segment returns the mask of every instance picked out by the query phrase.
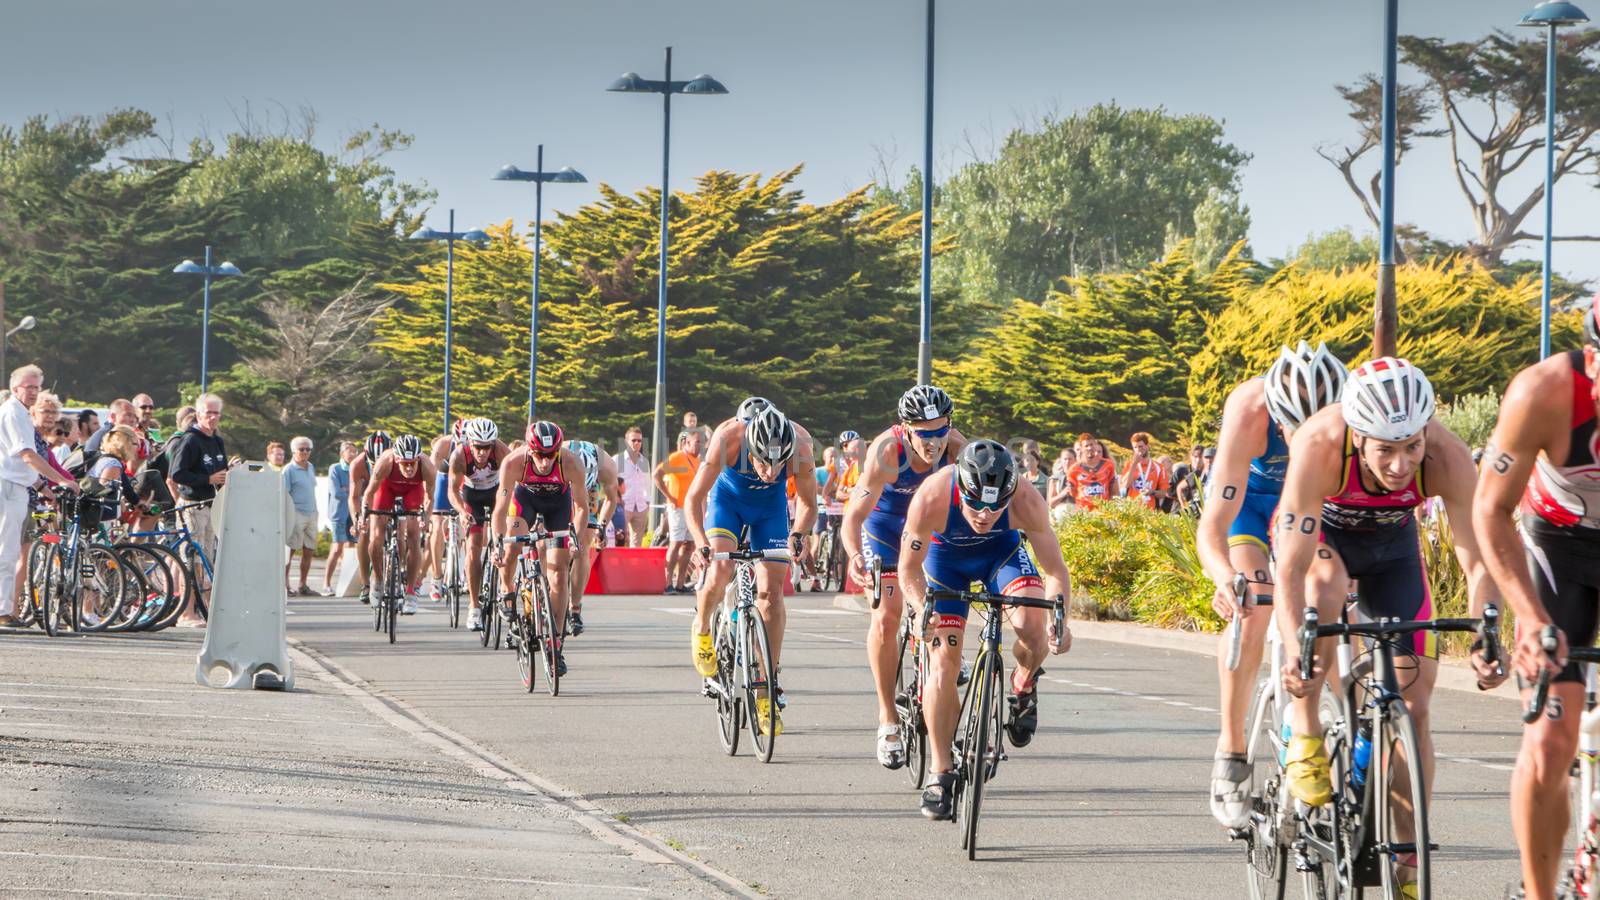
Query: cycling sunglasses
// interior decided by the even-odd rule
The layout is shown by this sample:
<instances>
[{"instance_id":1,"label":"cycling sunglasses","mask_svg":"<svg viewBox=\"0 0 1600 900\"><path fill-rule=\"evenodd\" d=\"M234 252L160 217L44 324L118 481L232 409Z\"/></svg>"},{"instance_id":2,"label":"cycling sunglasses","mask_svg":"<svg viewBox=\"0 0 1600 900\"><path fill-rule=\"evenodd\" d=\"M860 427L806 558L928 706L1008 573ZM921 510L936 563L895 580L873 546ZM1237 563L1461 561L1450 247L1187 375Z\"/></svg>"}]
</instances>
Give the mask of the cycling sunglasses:
<instances>
[{"instance_id":1,"label":"cycling sunglasses","mask_svg":"<svg viewBox=\"0 0 1600 900\"><path fill-rule=\"evenodd\" d=\"M972 509L979 511L1000 511L1009 506L1012 496L1000 498L997 489L992 487L984 487L982 491L984 495L977 499L966 496L964 492L957 491L962 503Z\"/></svg>"},{"instance_id":2,"label":"cycling sunglasses","mask_svg":"<svg viewBox=\"0 0 1600 900\"><path fill-rule=\"evenodd\" d=\"M536 448L531 448L531 452L536 456L542 459L550 459L558 456L560 452L559 448L553 451L547 452L542 451Z\"/></svg>"},{"instance_id":3,"label":"cycling sunglasses","mask_svg":"<svg viewBox=\"0 0 1600 900\"><path fill-rule=\"evenodd\" d=\"M915 436L924 440L934 440L946 436L952 427L948 423L946 425L936 429L918 429L913 427L910 429Z\"/></svg>"}]
</instances>

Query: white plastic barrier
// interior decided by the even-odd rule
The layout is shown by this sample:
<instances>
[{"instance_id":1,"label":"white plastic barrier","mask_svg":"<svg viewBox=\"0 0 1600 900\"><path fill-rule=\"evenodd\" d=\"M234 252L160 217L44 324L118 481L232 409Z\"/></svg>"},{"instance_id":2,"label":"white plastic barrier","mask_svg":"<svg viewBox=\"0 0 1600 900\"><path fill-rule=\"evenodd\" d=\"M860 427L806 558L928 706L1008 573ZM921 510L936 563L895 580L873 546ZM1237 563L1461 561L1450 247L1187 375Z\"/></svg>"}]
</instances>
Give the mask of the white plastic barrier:
<instances>
[{"instance_id":1,"label":"white plastic barrier","mask_svg":"<svg viewBox=\"0 0 1600 900\"><path fill-rule=\"evenodd\" d=\"M218 541L213 589L204 644L198 657L196 681L205 685L213 684L209 676L219 669L227 671L226 688L250 688L258 686L292 689L293 676L286 643L286 598L283 565L285 507L289 502L280 474L261 462L248 462L230 469L226 487L213 507L213 525Z\"/></svg>"},{"instance_id":2,"label":"white plastic barrier","mask_svg":"<svg viewBox=\"0 0 1600 900\"><path fill-rule=\"evenodd\" d=\"M361 573L356 550L352 547L345 552L341 558L335 581L336 597L355 597L366 583Z\"/></svg>"}]
</instances>

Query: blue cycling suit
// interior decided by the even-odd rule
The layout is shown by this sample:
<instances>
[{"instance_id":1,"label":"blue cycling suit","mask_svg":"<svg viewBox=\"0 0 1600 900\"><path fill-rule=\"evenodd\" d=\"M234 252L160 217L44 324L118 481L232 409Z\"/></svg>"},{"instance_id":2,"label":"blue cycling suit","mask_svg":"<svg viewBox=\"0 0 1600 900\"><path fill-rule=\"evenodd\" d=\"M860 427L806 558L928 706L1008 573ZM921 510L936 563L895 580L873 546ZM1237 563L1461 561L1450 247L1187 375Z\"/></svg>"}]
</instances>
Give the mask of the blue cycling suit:
<instances>
[{"instance_id":1,"label":"blue cycling suit","mask_svg":"<svg viewBox=\"0 0 1600 900\"><path fill-rule=\"evenodd\" d=\"M786 490L788 467L786 462L772 482L763 481L748 465L748 454L741 445L738 464L724 466L713 485L707 504L706 533L708 537L724 537L737 542L742 528L749 528L749 547L753 550L776 550L786 548L789 530L788 508Z\"/></svg>"},{"instance_id":2,"label":"blue cycling suit","mask_svg":"<svg viewBox=\"0 0 1600 900\"><path fill-rule=\"evenodd\" d=\"M1270 553L1270 533L1271 521L1283 489L1288 463L1288 447L1279 427L1269 416L1267 422L1267 446L1263 454L1251 460L1245 493L1240 509L1230 527L1228 539L1229 546L1255 544L1265 553Z\"/></svg>"},{"instance_id":3,"label":"blue cycling suit","mask_svg":"<svg viewBox=\"0 0 1600 900\"><path fill-rule=\"evenodd\" d=\"M954 480L945 528L934 533L924 568L930 590L967 591L973 582L981 582L986 593L1009 596L1029 587L1042 588L1043 582L1023 544L1020 532L1009 527L1009 509L1004 512L990 531L980 534L973 530L962 512ZM936 627L961 627L966 621L969 604L965 602L940 600L932 604Z\"/></svg>"},{"instance_id":4,"label":"blue cycling suit","mask_svg":"<svg viewBox=\"0 0 1600 900\"><path fill-rule=\"evenodd\" d=\"M892 428L896 438L896 478L885 485L875 506L869 513L862 526L862 542L863 556L870 570L874 559L880 560L881 572L894 572L897 566L900 543L912 496L926 479L948 463L947 454L942 454L929 470L921 472L915 471L906 450L902 426L897 425Z\"/></svg>"}]
</instances>

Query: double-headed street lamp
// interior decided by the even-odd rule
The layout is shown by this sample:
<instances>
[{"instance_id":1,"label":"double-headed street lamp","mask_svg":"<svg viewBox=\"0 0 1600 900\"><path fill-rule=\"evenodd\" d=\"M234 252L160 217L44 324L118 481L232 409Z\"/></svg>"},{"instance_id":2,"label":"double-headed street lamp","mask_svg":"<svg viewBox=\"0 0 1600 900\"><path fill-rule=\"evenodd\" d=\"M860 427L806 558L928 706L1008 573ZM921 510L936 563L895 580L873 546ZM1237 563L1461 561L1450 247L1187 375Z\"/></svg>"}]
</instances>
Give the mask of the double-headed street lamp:
<instances>
[{"instance_id":1,"label":"double-headed street lamp","mask_svg":"<svg viewBox=\"0 0 1600 900\"><path fill-rule=\"evenodd\" d=\"M534 235L530 324L530 353L528 399L528 418L531 423L535 419L540 267L542 236L542 187L544 183L585 183L587 179L569 166L549 173L543 169L543 145L539 143L536 153L536 169L530 172L522 170L512 165L506 165L493 176L494 180L526 182L534 182L536 190L536 208L534 220Z\"/></svg>"},{"instance_id":2,"label":"double-headed street lamp","mask_svg":"<svg viewBox=\"0 0 1600 900\"><path fill-rule=\"evenodd\" d=\"M1540 343L1540 360L1550 356L1550 317L1553 217L1553 192L1555 176L1556 54L1557 31L1560 26L1587 23L1589 19L1580 8L1563 0L1545 0L1521 18L1519 25L1547 28L1546 81L1546 167L1544 189L1544 223Z\"/></svg>"},{"instance_id":3,"label":"double-headed street lamp","mask_svg":"<svg viewBox=\"0 0 1600 900\"><path fill-rule=\"evenodd\" d=\"M665 49L665 78L659 81L645 79L633 72L627 73L607 87L612 92L657 93L663 95L663 143L660 215L656 388L652 448L652 472L662 459L665 443L665 393L666 317L668 286L668 216L670 195L668 182L670 150L670 102L673 94L716 95L729 93L726 87L711 76L703 74L687 81L672 81L672 47Z\"/></svg>"},{"instance_id":4,"label":"double-headed street lamp","mask_svg":"<svg viewBox=\"0 0 1600 900\"><path fill-rule=\"evenodd\" d=\"M191 260L184 260L172 270L174 274L198 274L203 276L203 306L200 384L201 393L206 393L208 386L209 308L212 278L242 275L241 270L231 262L226 261L217 266L212 264L212 245L206 245L204 255L204 265L198 265Z\"/></svg>"},{"instance_id":5,"label":"double-headed street lamp","mask_svg":"<svg viewBox=\"0 0 1600 900\"><path fill-rule=\"evenodd\" d=\"M456 241L479 243L489 241L489 236L482 230L459 232L454 231L454 209L449 210L449 230L440 232L424 226L410 235L411 240L441 240L447 242L447 288L445 314L445 341L443 419L443 434L451 434L450 400L451 396L451 365L453 350L453 249Z\"/></svg>"}]
</instances>

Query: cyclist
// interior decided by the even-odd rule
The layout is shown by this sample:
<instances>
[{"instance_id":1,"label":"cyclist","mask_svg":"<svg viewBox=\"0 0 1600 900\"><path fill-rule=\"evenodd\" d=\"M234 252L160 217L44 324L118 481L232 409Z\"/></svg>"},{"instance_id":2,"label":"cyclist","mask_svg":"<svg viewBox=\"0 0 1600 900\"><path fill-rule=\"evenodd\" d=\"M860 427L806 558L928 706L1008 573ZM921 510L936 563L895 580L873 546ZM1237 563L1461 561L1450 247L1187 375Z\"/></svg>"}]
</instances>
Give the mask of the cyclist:
<instances>
[{"instance_id":1,"label":"cyclist","mask_svg":"<svg viewBox=\"0 0 1600 900\"><path fill-rule=\"evenodd\" d=\"M604 523L609 522L621 500L618 471L612 457L599 451L596 445L589 441L571 440L566 444L579 458L583 467L588 503L583 527L575 530L576 542L570 610L570 630L573 636L581 634L584 629L581 615L582 601L591 570L590 551L599 545L604 532Z\"/></svg>"},{"instance_id":2,"label":"cyclist","mask_svg":"<svg viewBox=\"0 0 1600 900\"><path fill-rule=\"evenodd\" d=\"M1295 433L1279 509L1274 546L1278 562L1277 623L1291 656L1283 672L1284 685L1292 697L1292 737L1286 757L1286 779L1290 793L1312 807L1326 804L1331 796L1329 768L1317 713L1323 666L1307 682L1300 679L1298 630L1306 603L1316 603L1323 621L1337 620L1352 578L1358 582L1360 611L1368 617L1419 621L1433 618L1432 602L1421 553L1415 509L1431 496L1441 497L1450 520L1461 525L1454 531L1456 554L1467 579L1473 617L1480 615L1486 601L1499 599L1480 555L1470 522L1476 475L1467 445L1433 417L1434 391L1423 372L1404 359L1386 357L1367 362L1349 374L1340 401L1311 416ZM1437 674L1435 633L1421 630L1408 639L1416 667L1402 690L1418 735L1424 783L1431 792L1433 753L1429 724L1429 700ZM1493 686L1506 677L1475 652L1472 659L1481 683ZM1397 833L1406 841L1412 834L1406 799L1397 796ZM1333 659L1333 639L1324 640L1318 659Z\"/></svg>"},{"instance_id":3,"label":"cyclist","mask_svg":"<svg viewBox=\"0 0 1600 900\"><path fill-rule=\"evenodd\" d=\"M514 557L500 542L500 537L527 535L536 519L542 518L545 529L551 532L568 531L586 515L589 503L581 461L571 449L564 446L563 431L551 421L530 422L525 433L525 445L509 452L500 467L499 486L492 522L497 564L501 567L501 607L504 615L514 615ZM566 625L568 577L571 560L570 544L562 538L543 549L541 554L546 576L557 645L558 672L563 675L568 671L559 639Z\"/></svg>"},{"instance_id":4,"label":"cyclist","mask_svg":"<svg viewBox=\"0 0 1600 900\"><path fill-rule=\"evenodd\" d=\"M451 433L434 438L431 445L431 459L438 474L430 493L433 513L447 513L454 510L450 493L449 481L450 463L455 450L464 444L463 431L467 420L459 417L451 426ZM430 599L436 603L444 602L444 582L443 571L444 543L449 529L441 527L430 532L428 536L427 571L431 586L429 590Z\"/></svg>"},{"instance_id":5,"label":"cyclist","mask_svg":"<svg viewBox=\"0 0 1600 900\"><path fill-rule=\"evenodd\" d=\"M362 455L352 462L350 469L350 488L348 498L351 520L354 524L356 540L355 544L358 567L362 580L359 600L364 604L370 604L370 589L373 582L366 535L371 533L368 520L361 507L364 502L365 492L371 478L372 468L380 456L392 446L392 439L386 431L376 430L369 434L364 442Z\"/></svg>"},{"instance_id":6,"label":"cyclist","mask_svg":"<svg viewBox=\"0 0 1600 900\"><path fill-rule=\"evenodd\" d=\"M1585 704L1585 678L1577 665L1566 663L1567 648L1575 642L1588 647L1595 642L1600 604L1600 445L1596 436L1600 372L1599 304L1584 314L1585 348L1553 356L1526 368L1514 377L1501 404L1498 422L1484 455L1485 463L1475 496L1474 523L1491 574L1516 614L1517 638L1513 660L1517 673L1529 687L1543 669L1552 673L1546 714L1525 728L1511 787L1512 822L1521 856L1523 891L1530 900L1554 898L1564 838L1571 820L1568 777L1579 743L1580 714ZM1539 635L1550 623L1558 626L1560 645L1553 659L1544 653ZM1520 503L1521 538L1512 517Z\"/></svg>"},{"instance_id":7,"label":"cyclist","mask_svg":"<svg viewBox=\"0 0 1600 900\"><path fill-rule=\"evenodd\" d=\"M1243 572L1253 584L1251 590L1265 610L1253 611L1247 606L1242 610L1240 652L1237 668L1231 671L1226 666L1228 635L1224 633L1218 658L1221 722L1211 782L1211 811L1222 826L1236 829L1248 824L1251 769L1247 761L1246 731L1250 697L1260 666L1264 640L1271 619L1270 524L1277 505L1289 459L1288 444L1295 430L1317 411L1338 401L1347 376L1345 366L1320 343L1314 351L1303 340L1294 351L1285 346L1264 377L1253 378L1233 388L1225 402L1208 502L1203 508L1196 536L1197 551L1208 577L1216 584L1212 607L1226 620L1240 613L1230 586L1236 572Z\"/></svg>"},{"instance_id":8,"label":"cyclist","mask_svg":"<svg viewBox=\"0 0 1600 900\"><path fill-rule=\"evenodd\" d=\"M422 512L419 518L399 518L394 520L400 553L405 571L405 599L402 614L415 614L417 606L414 587L418 582L422 566L420 537L427 535L430 520L427 505L427 486L437 479L432 461L423 454L421 442L416 436L407 434L395 439L392 447L381 455L373 466L370 480L362 495L362 504L369 509L388 511L398 499L406 512ZM370 531L368 551L374 583L381 584L384 578L384 528L374 527Z\"/></svg>"},{"instance_id":9,"label":"cyclist","mask_svg":"<svg viewBox=\"0 0 1600 900\"><path fill-rule=\"evenodd\" d=\"M880 710L876 752L880 765L898 770L906 761L905 747L901 744L894 694L898 663L897 639L902 613L902 599L898 588L897 571L901 538L912 497L931 474L955 460L967 439L952 427L953 402L946 392L934 385L918 385L904 392L897 406L898 423L878 435L868 448L858 481L847 502L840 535L849 559L851 575L857 584L869 585L874 564L879 568L880 596L869 626L866 645Z\"/></svg>"},{"instance_id":10,"label":"cyclist","mask_svg":"<svg viewBox=\"0 0 1600 900\"><path fill-rule=\"evenodd\" d=\"M978 440L964 445L955 463L928 476L910 502L899 551L900 586L908 602L920 609L929 589L966 590L973 581L982 581L987 592L1008 596L1065 598L1070 592L1070 578L1043 498L1032 485L1021 480L1012 453L996 441ZM951 751L961 704L956 690L968 604L940 601L932 606L931 665L923 692L935 780L921 796L921 812L932 820L948 820L954 816L952 794L955 778ZM1014 607L1006 612L1016 635L1006 733L1014 746L1027 747L1037 728L1037 681L1047 655L1069 650L1071 632L1064 622L1062 635L1051 635L1046 610ZM1038 558L1038 569L1023 542L1024 536Z\"/></svg>"},{"instance_id":11,"label":"cyclist","mask_svg":"<svg viewBox=\"0 0 1600 900\"><path fill-rule=\"evenodd\" d=\"M760 397L741 403L740 413L749 412L748 422L737 416L720 424L688 490L684 507L688 526L697 548L696 566L708 568L698 596L693 631L693 657L697 671L706 679L717 675L717 663L710 619L734 573L731 561L710 561L710 553L737 550L740 531L748 527L751 551L789 549L797 564L803 562L808 549L803 538L813 525L817 511L814 451L810 434ZM767 632L774 672L768 683L775 685L786 621L783 593L787 570L782 562L764 562L756 567L757 604ZM791 470L797 483L797 511L791 527L784 488ZM770 696L757 697L757 715L762 723L767 722ZM774 734L782 733L782 716L773 710Z\"/></svg>"},{"instance_id":12,"label":"cyclist","mask_svg":"<svg viewBox=\"0 0 1600 900\"><path fill-rule=\"evenodd\" d=\"M487 417L467 420L464 430L464 443L451 454L448 469L448 497L466 527L466 587L470 602L472 631L480 631L483 624L482 599L479 595L482 572L481 554L484 541L484 528L494 507L500 467L509 452L507 445L499 439L497 425Z\"/></svg>"}]
</instances>

